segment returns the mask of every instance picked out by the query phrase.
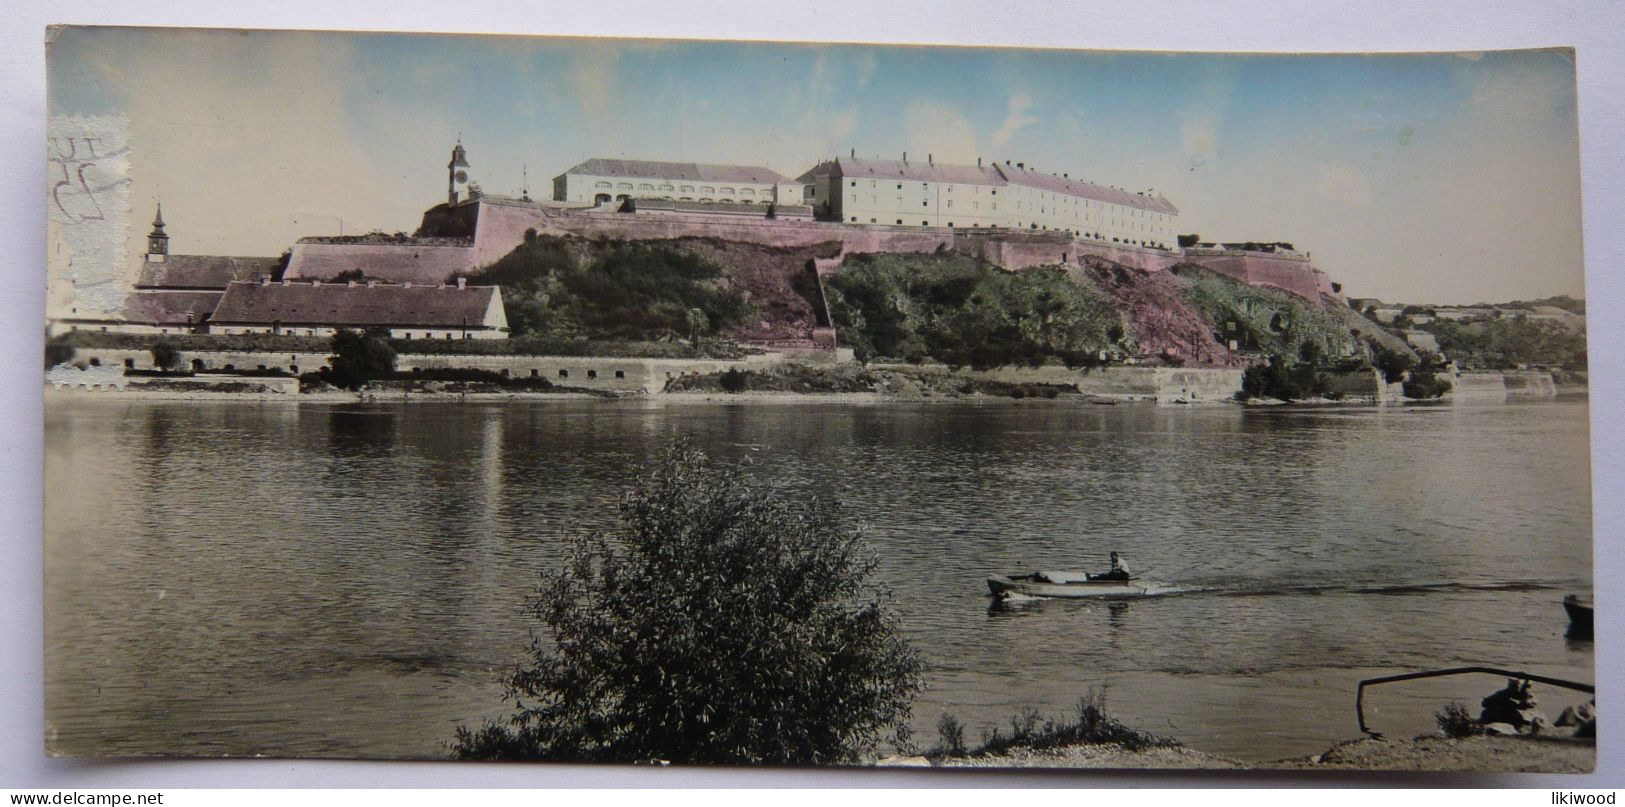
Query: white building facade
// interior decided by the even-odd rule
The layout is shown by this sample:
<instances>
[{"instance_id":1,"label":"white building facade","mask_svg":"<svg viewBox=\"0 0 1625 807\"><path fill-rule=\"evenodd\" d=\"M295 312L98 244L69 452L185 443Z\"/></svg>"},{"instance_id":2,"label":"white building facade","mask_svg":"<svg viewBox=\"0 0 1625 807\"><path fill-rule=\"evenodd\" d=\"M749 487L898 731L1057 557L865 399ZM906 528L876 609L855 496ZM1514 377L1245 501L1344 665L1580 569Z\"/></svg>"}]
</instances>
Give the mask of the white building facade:
<instances>
[{"instance_id":1,"label":"white building facade","mask_svg":"<svg viewBox=\"0 0 1625 807\"><path fill-rule=\"evenodd\" d=\"M1026 168L1024 164L963 165L935 163L929 154L925 162L909 161L905 155L903 160L879 160L850 157L823 162L798 177L806 203L813 206L820 218L845 224L1062 231L1077 238L1124 245L1170 249L1177 243L1178 210L1164 198L1150 193L1134 193Z\"/></svg>"},{"instance_id":2,"label":"white building facade","mask_svg":"<svg viewBox=\"0 0 1625 807\"><path fill-rule=\"evenodd\" d=\"M631 199L650 199L686 202L770 205L802 205L801 186L766 167L712 164L595 158L577 165L554 179L554 200L587 206L611 204Z\"/></svg>"}]
</instances>

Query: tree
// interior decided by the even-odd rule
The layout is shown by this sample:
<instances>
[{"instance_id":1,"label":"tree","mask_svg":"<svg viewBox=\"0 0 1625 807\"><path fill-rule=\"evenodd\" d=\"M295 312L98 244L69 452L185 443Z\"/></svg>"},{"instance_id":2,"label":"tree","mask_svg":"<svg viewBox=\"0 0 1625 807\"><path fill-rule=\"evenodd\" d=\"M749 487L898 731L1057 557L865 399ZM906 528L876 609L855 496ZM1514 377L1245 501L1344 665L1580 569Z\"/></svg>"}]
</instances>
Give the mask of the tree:
<instances>
[{"instance_id":1,"label":"tree","mask_svg":"<svg viewBox=\"0 0 1625 807\"><path fill-rule=\"evenodd\" d=\"M563 570L544 580L528 611L545 625L551 640L533 639L529 662L507 678L507 697L516 707L510 719L474 730L460 726L453 752L460 758L820 764L856 762L888 733L905 745L911 698L920 688L921 661L900 634L884 588L870 579L877 563L854 532L839 525L836 506L820 500L799 500L748 485L737 469L719 468L687 443L678 443L622 502L619 531L578 538Z\"/></svg>"},{"instance_id":2,"label":"tree","mask_svg":"<svg viewBox=\"0 0 1625 807\"><path fill-rule=\"evenodd\" d=\"M179 350L171 343L167 341L159 341L152 344L149 350L155 367L161 370L171 370L180 364L181 359Z\"/></svg>"},{"instance_id":3,"label":"tree","mask_svg":"<svg viewBox=\"0 0 1625 807\"><path fill-rule=\"evenodd\" d=\"M76 354L76 349L71 344L61 340L46 340L44 347L44 366L48 370L59 365L72 362Z\"/></svg>"},{"instance_id":4,"label":"tree","mask_svg":"<svg viewBox=\"0 0 1625 807\"><path fill-rule=\"evenodd\" d=\"M395 371L396 354L388 343L388 331L370 330L365 332L347 329L339 329L332 338L333 354L330 358L330 369L326 374L328 382L347 389L356 390L371 380L391 375Z\"/></svg>"}]
</instances>

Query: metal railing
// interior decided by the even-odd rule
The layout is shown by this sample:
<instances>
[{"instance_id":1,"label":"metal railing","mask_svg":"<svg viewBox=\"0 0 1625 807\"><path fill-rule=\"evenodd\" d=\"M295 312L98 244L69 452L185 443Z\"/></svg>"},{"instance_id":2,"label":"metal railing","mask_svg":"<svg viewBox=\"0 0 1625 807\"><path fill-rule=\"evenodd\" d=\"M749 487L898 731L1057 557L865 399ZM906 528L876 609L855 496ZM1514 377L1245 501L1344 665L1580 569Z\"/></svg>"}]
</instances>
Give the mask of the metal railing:
<instances>
[{"instance_id":1,"label":"metal railing","mask_svg":"<svg viewBox=\"0 0 1625 807\"><path fill-rule=\"evenodd\" d=\"M1468 666L1386 676L1362 680L1358 683L1356 697L1357 720L1361 732L1379 738L1381 734L1368 728L1363 714L1363 695L1367 686L1411 680L1466 674L1490 674L1527 682L1533 681L1588 693L1595 695L1595 686L1551 677L1484 666Z\"/></svg>"}]
</instances>

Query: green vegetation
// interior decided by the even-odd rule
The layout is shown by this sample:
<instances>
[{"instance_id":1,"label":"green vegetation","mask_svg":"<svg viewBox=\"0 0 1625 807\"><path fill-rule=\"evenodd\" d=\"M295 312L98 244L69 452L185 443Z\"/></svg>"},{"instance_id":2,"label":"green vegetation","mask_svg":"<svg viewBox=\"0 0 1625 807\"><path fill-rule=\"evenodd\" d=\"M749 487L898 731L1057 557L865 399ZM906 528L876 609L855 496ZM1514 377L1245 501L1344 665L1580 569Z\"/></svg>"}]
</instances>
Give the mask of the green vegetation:
<instances>
[{"instance_id":1,"label":"green vegetation","mask_svg":"<svg viewBox=\"0 0 1625 807\"><path fill-rule=\"evenodd\" d=\"M1537 306L1552 306L1576 314L1584 315L1586 311L1585 301L1568 295L1559 295L1551 297L1529 301L1515 301L1495 306L1499 308L1510 309L1534 310ZM1479 307L1490 307L1481 303Z\"/></svg>"},{"instance_id":2,"label":"green vegetation","mask_svg":"<svg viewBox=\"0 0 1625 807\"><path fill-rule=\"evenodd\" d=\"M590 254L568 239L552 236L541 236L529 240L471 278L477 283L500 285L510 328L515 336L620 340L688 339L700 331L719 333L742 323L751 309L742 296L726 288L720 266L658 242L609 242L596 244ZM691 310L698 310L701 322L691 321Z\"/></svg>"},{"instance_id":3,"label":"green vegetation","mask_svg":"<svg viewBox=\"0 0 1625 807\"><path fill-rule=\"evenodd\" d=\"M1411 353L1394 350L1383 345L1377 344L1372 346L1373 357L1372 362L1375 368L1381 371L1385 382L1390 383L1395 383L1404 379L1407 372L1417 365L1417 356Z\"/></svg>"},{"instance_id":4,"label":"green vegetation","mask_svg":"<svg viewBox=\"0 0 1625 807\"><path fill-rule=\"evenodd\" d=\"M1559 323L1512 316L1467 323L1438 320L1419 327L1435 336L1442 352L1463 369L1514 369L1521 366L1536 365L1574 371L1585 371L1587 363L1586 335L1571 330Z\"/></svg>"},{"instance_id":5,"label":"green vegetation","mask_svg":"<svg viewBox=\"0 0 1625 807\"><path fill-rule=\"evenodd\" d=\"M331 339L330 368L322 373L323 380L337 387L355 390L372 380L392 377L395 371L396 353L389 345L387 334L373 331L363 332L340 328Z\"/></svg>"},{"instance_id":6,"label":"green vegetation","mask_svg":"<svg viewBox=\"0 0 1625 807\"><path fill-rule=\"evenodd\" d=\"M1206 269L1188 264L1175 267L1173 271L1186 283L1186 300L1200 310L1213 325L1223 341L1235 340L1242 351L1291 357L1300 355L1306 343L1313 343L1321 355L1333 358L1364 357L1366 343L1374 341L1395 353L1413 354L1403 341L1385 333L1363 317L1344 306L1323 306L1285 292L1247 285Z\"/></svg>"},{"instance_id":7,"label":"green vegetation","mask_svg":"<svg viewBox=\"0 0 1625 807\"><path fill-rule=\"evenodd\" d=\"M166 340L162 340L153 343L149 349L154 367L160 370L172 370L179 366L181 362L180 352L173 343Z\"/></svg>"},{"instance_id":8,"label":"green vegetation","mask_svg":"<svg viewBox=\"0 0 1625 807\"><path fill-rule=\"evenodd\" d=\"M45 341L44 350L44 369L48 370L58 365L72 362L76 354L76 350L72 343L60 339L54 339Z\"/></svg>"},{"instance_id":9,"label":"green vegetation","mask_svg":"<svg viewBox=\"0 0 1625 807\"><path fill-rule=\"evenodd\" d=\"M1129 728L1106 712L1104 692L1091 688L1086 696L1080 698L1071 716L1043 720L1036 709L1025 709L1009 718L1009 733L1005 734L997 727L983 734L981 745L969 750L964 743L964 726L953 715L945 714L938 724L939 744L927 756L938 760L949 757L970 757L1001 754L1016 749L1040 750L1079 745L1115 744L1132 751L1180 746L1178 741Z\"/></svg>"},{"instance_id":10,"label":"green vegetation","mask_svg":"<svg viewBox=\"0 0 1625 807\"><path fill-rule=\"evenodd\" d=\"M922 662L902 637L887 605L887 592L871 579L877 562L853 531L842 527L834 504L749 486L737 469L720 468L692 446L680 444L622 501L619 531L576 539L565 569L545 579L529 609L549 636L533 640L530 660L507 679L507 695L516 709L509 719L474 730L460 726L452 752L464 759L826 764L855 762L871 752L888 731L899 745L906 745L910 701L921 685Z\"/></svg>"},{"instance_id":11,"label":"green vegetation","mask_svg":"<svg viewBox=\"0 0 1625 807\"><path fill-rule=\"evenodd\" d=\"M1402 393L1409 398L1419 400L1439 398L1452 389L1452 382L1440 375L1447 374L1448 368L1441 358L1433 354L1427 354L1424 361L1409 372L1402 386Z\"/></svg>"},{"instance_id":12,"label":"green vegetation","mask_svg":"<svg viewBox=\"0 0 1625 807\"><path fill-rule=\"evenodd\" d=\"M1241 400L1271 398L1288 402L1324 396L1328 390L1323 357L1316 342L1309 341L1301 343L1296 360L1274 353L1266 364L1253 365L1244 371L1241 392L1236 396Z\"/></svg>"},{"instance_id":13,"label":"green vegetation","mask_svg":"<svg viewBox=\"0 0 1625 807\"><path fill-rule=\"evenodd\" d=\"M883 357L915 362L933 359L955 367L968 366L978 369L1009 365L1037 366L1054 361L1075 367L1097 364L1102 350L1121 355L1126 326L1120 311L1106 295L1089 285L1072 280L1061 267L1040 267L1013 274L967 256L940 253L859 255L848 258L840 273L827 279L832 315L844 341L863 362Z\"/></svg>"},{"instance_id":14,"label":"green vegetation","mask_svg":"<svg viewBox=\"0 0 1625 807\"><path fill-rule=\"evenodd\" d=\"M1458 701L1451 701L1435 714L1435 719L1442 733L1448 738L1459 739L1483 734L1483 728L1471 715L1466 707Z\"/></svg>"}]
</instances>

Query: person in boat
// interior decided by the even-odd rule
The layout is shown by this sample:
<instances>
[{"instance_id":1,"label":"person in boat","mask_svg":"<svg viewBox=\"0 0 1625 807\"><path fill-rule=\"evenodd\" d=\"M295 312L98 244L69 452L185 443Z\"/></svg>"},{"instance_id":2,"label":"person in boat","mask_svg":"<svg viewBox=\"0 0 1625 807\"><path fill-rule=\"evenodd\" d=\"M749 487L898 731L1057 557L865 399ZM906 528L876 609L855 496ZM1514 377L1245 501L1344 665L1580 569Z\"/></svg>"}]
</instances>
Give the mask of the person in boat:
<instances>
[{"instance_id":1,"label":"person in boat","mask_svg":"<svg viewBox=\"0 0 1625 807\"><path fill-rule=\"evenodd\" d=\"M1111 566L1109 571L1098 575L1094 575L1091 579L1102 580L1113 580L1126 581L1130 579L1130 572L1128 566L1119 553L1114 551L1110 553L1110 560Z\"/></svg>"}]
</instances>

